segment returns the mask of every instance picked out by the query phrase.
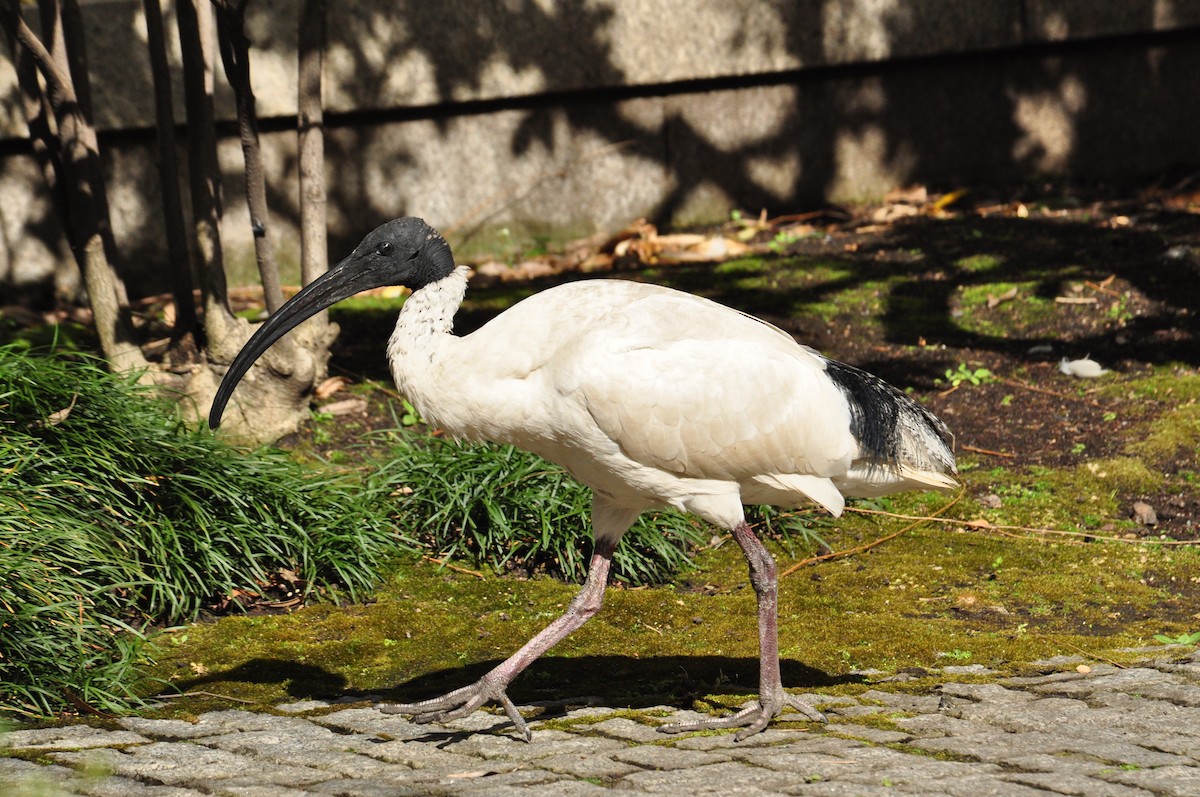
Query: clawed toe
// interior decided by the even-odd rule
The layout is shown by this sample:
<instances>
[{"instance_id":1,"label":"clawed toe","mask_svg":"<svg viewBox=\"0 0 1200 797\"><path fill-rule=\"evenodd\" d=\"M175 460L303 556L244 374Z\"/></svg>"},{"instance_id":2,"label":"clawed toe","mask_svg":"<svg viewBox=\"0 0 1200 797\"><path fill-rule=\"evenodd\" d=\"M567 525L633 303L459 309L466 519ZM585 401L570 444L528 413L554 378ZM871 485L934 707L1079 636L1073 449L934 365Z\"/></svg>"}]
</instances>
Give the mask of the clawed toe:
<instances>
[{"instance_id":1,"label":"clawed toe","mask_svg":"<svg viewBox=\"0 0 1200 797\"><path fill-rule=\"evenodd\" d=\"M496 686L482 679L474 684L453 691L439 697L413 703L397 704L380 704L375 707L382 713L408 715L418 724L444 723L469 715L490 701L498 702L516 729L526 741L531 741L532 735L527 724L505 692L503 686Z\"/></svg>"},{"instance_id":2,"label":"clawed toe","mask_svg":"<svg viewBox=\"0 0 1200 797\"><path fill-rule=\"evenodd\" d=\"M742 728L735 735L735 741L741 741L765 729L773 718L781 714L785 706L790 707L811 721L826 722L823 714L801 699L790 695L784 695L776 708L764 707L759 700L753 700L744 705L741 710L732 715L689 723L675 723L659 726L658 731L671 734L697 731L736 728Z\"/></svg>"}]
</instances>

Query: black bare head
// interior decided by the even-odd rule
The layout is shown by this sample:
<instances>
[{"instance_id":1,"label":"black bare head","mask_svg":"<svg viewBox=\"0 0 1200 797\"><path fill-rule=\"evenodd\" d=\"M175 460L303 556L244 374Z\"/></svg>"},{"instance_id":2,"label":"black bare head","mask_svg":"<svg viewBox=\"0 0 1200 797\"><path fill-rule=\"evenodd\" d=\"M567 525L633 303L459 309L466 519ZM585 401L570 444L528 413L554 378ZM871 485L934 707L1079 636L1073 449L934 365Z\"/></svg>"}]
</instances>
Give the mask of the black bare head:
<instances>
[{"instance_id":1,"label":"black bare head","mask_svg":"<svg viewBox=\"0 0 1200 797\"><path fill-rule=\"evenodd\" d=\"M387 222L369 233L351 254L300 291L263 323L242 349L228 369L216 394L209 418L210 428L216 428L234 388L253 364L267 349L288 332L310 317L340 301L363 291L384 286L404 286L416 291L451 274L456 266L449 245L439 233L419 218L405 217Z\"/></svg>"}]
</instances>

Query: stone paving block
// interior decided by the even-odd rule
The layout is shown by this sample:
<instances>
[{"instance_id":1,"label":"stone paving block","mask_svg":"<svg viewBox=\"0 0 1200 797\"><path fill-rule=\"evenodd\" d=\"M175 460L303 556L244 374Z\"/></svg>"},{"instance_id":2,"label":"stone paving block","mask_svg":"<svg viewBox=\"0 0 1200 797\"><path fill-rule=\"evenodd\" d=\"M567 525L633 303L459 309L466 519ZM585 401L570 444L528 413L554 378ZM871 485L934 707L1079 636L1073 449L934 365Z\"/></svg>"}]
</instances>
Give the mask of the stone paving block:
<instances>
[{"instance_id":1,"label":"stone paving block","mask_svg":"<svg viewBox=\"0 0 1200 797\"><path fill-rule=\"evenodd\" d=\"M89 797L209 797L209 793L194 788L159 785L149 785L133 779L111 776L98 780L73 780L78 789L77 793ZM33 797L49 797L49 795L38 793Z\"/></svg>"},{"instance_id":2,"label":"stone paving block","mask_svg":"<svg viewBox=\"0 0 1200 797\"><path fill-rule=\"evenodd\" d=\"M607 780L613 780L636 771L641 771L643 767L615 760L611 753L564 753L536 759L533 765L541 769L576 778L591 778Z\"/></svg>"},{"instance_id":3,"label":"stone paving block","mask_svg":"<svg viewBox=\"0 0 1200 797\"><path fill-rule=\"evenodd\" d=\"M150 719L139 717L123 717L116 722L126 729L156 740L178 741L204 736L212 735L214 731L212 727L208 725L200 726L198 723L172 719Z\"/></svg>"},{"instance_id":4,"label":"stone paving block","mask_svg":"<svg viewBox=\"0 0 1200 797\"><path fill-rule=\"evenodd\" d=\"M220 779L239 779L251 772L259 783L286 786L299 786L331 779L334 774L310 767L277 765L185 742L156 742L120 751L109 749L99 749L82 752L60 752L51 754L52 759L75 766L100 766L117 775L167 785L196 786Z\"/></svg>"},{"instance_id":5,"label":"stone paving block","mask_svg":"<svg viewBox=\"0 0 1200 797\"><path fill-rule=\"evenodd\" d=\"M308 797L311 793L306 790L288 788L275 784L267 785L255 782L252 777L246 777L233 781L224 780L201 784L207 793L221 797Z\"/></svg>"},{"instance_id":6,"label":"stone paving block","mask_svg":"<svg viewBox=\"0 0 1200 797\"><path fill-rule=\"evenodd\" d=\"M1200 768L1180 766L1164 766L1151 769L1133 770L1104 770L1097 776L1108 781L1143 788L1161 797L1200 797Z\"/></svg>"},{"instance_id":7,"label":"stone paving block","mask_svg":"<svg viewBox=\"0 0 1200 797\"><path fill-rule=\"evenodd\" d=\"M428 797L431 793L428 783L411 783L388 778L356 778L352 779L340 779L307 786L305 792L311 795L325 795L329 797Z\"/></svg>"},{"instance_id":8,"label":"stone paving block","mask_svg":"<svg viewBox=\"0 0 1200 797\"><path fill-rule=\"evenodd\" d=\"M297 723L304 723L304 719L288 717L278 717L273 715L241 710L225 710L208 712L199 716L195 724L199 729L206 730L208 735L241 731L252 731L293 727L297 727Z\"/></svg>"},{"instance_id":9,"label":"stone paving block","mask_svg":"<svg viewBox=\"0 0 1200 797\"><path fill-rule=\"evenodd\" d=\"M325 715L309 717L309 721L338 730L397 739L413 739L431 736L447 736L450 732L438 726L416 724L399 715L386 715L374 708L359 708L342 709Z\"/></svg>"},{"instance_id":10,"label":"stone paving block","mask_svg":"<svg viewBox=\"0 0 1200 797\"><path fill-rule=\"evenodd\" d=\"M825 777L847 762L856 761L865 753L865 749L852 747L840 748L824 744L824 749L828 750L798 748L794 745L781 745L774 747L743 750L730 750L730 754L737 760L768 769L778 769L782 772L802 772L806 774L819 774ZM835 767L828 771L826 767Z\"/></svg>"},{"instance_id":11,"label":"stone paving block","mask_svg":"<svg viewBox=\"0 0 1200 797\"><path fill-rule=\"evenodd\" d=\"M854 697L848 696L843 696L827 695L815 693L802 693L794 696L806 702L813 707L823 711L830 707L859 705L860 701Z\"/></svg>"},{"instance_id":12,"label":"stone paving block","mask_svg":"<svg viewBox=\"0 0 1200 797\"><path fill-rule=\"evenodd\" d=\"M28 795L32 797L56 797L60 794L69 792L61 791L59 787L74 777L75 773L70 768L56 765L42 765L14 758L0 757L0 793L6 794L15 793L24 797Z\"/></svg>"},{"instance_id":13,"label":"stone paving block","mask_svg":"<svg viewBox=\"0 0 1200 797\"><path fill-rule=\"evenodd\" d=\"M865 705L857 705L853 706L840 706L835 708L827 709L826 712L829 716L854 717L868 716L883 713L890 713L895 711L895 709L887 706Z\"/></svg>"},{"instance_id":14,"label":"stone paving block","mask_svg":"<svg viewBox=\"0 0 1200 797\"><path fill-rule=\"evenodd\" d=\"M1026 689L1044 685L1062 683L1081 680L1095 676L1096 673L1115 672L1117 668L1105 665L1095 667L1090 675L1072 670L1036 675L1024 676L1015 676L999 679L998 683L1004 686L1013 688Z\"/></svg>"},{"instance_id":15,"label":"stone paving block","mask_svg":"<svg viewBox=\"0 0 1200 797\"><path fill-rule=\"evenodd\" d=\"M1007 780L997 775L968 775L959 777L918 784L918 788L929 793L951 797L1048 797L1056 792Z\"/></svg>"},{"instance_id":16,"label":"stone paving block","mask_svg":"<svg viewBox=\"0 0 1200 797\"><path fill-rule=\"evenodd\" d=\"M1165 701L1184 707L1200 707L1200 686L1187 683L1162 683L1147 685L1145 688L1138 690L1137 694L1141 697Z\"/></svg>"},{"instance_id":17,"label":"stone paving block","mask_svg":"<svg viewBox=\"0 0 1200 797\"><path fill-rule=\"evenodd\" d=\"M898 790L893 787L878 785L869 785L832 781L816 781L816 782L797 784L785 788L785 793L799 797L897 797ZM910 792L904 792L906 797L910 797Z\"/></svg>"},{"instance_id":18,"label":"stone paving block","mask_svg":"<svg viewBox=\"0 0 1200 797\"><path fill-rule=\"evenodd\" d=\"M1072 715L1089 711L1089 705L1081 700L1057 697L1047 697L1022 703L1019 711L1014 709L1015 702L969 702L955 699L943 710L946 716L991 724L1004 731L1013 732L1035 731L1055 727L1071 720Z\"/></svg>"},{"instance_id":19,"label":"stone paving block","mask_svg":"<svg viewBox=\"0 0 1200 797\"><path fill-rule=\"evenodd\" d=\"M452 752L487 759L525 761L547 755L566 752L587 752L595 748L591 739L557 730L533 731L532 741L527 742L521 737L504 734L477 733L444 745L442 749Z\"/></svg>"},{"instance_id":20,"label":"stone paving block","mask_svg":"<svg viewBox=\"0 0 1200 797\"><path fill-rule=\"evenodd\" d=\"M782 772L730 761L682 770L660 771L644 771L631 774L621 779L621 788L631 788L652 793L663 793L675 795L699 794L746 795L756 792L776 792L798 780L794 773Z\"/></svg>"},{"instance_id":21,"label":"stone paving block","mask_svg":"<svg viewBox=\"0 0 1200 797\"><path fill-rule=\"evenodd\" d=\"M560 780L537 787L536 793L538 797L614 797L614 790L582 780Z\"/></svg>"},{"instance_id":22,"label":"stone paving block","mask_svg":"<svg viewBox=\"0 0 1200 797\"><path fill-rule=\"evenodd\" d=\"M485 797L510 793L522 794L541 793L546 788L564 777L560 775L539 769L518 769L516 770L472 778L461 778L450 781L444 780L439 782L439 790L445 793L475 797Z\"/></svg>"},{"instance_id":23,"label":"stone paving block","mask_svg":"<svg viewBox=\"0 0 1200 797\"><path fill-rule=\"evenodd\" d=\"M1158 740L1169 739L1190 740L1193 745L1200 742L1200 709L1190 709L1155 700L1141 700L1118 707L1093 707L1087 712L1070 716L1058 727L1051 729L1064 735L1085 736L1096 734L1113 735L1151 747L1156 745L1145 740L1152 739Z\"/></svg>"},{"instance_id":24,"label":"stone paving block","mask_svg":"<svg viewBox=\"0 0 1200 797\"><path fill-rule=\"evenodd\" d=\"M978 702L1024 703L1037 699L1035 695L1019 689L1010 689L995 683L948 683L939 687L938 691L943 697L958 698Z\"/></svg>"},{"instance_id":25,"label":"stone paving block","mask_svg":"<svg viewBox=\"0 0 1200 797\"><path fill-rule=\"evenodd\" d=\"M949 675L989 675L994 674L998 671L981 664L970 664L968 665L948 665L941 668L941 671Z\"/></svg>"},{"instance_id":26,"label":"stone paving block","mask_svg":"<svg viewBox=\"0 0 1200 797\"><path fill-rule=\"evenodd\" d=\"M965 736L994 733L995 729L989 723L972 720L962 719L939 713L933 713L909 717L896 718L895 723L900 729L921 737L950 736Z\"/></svg>"},{"instance_id":27,"label":"stone paving block","mask_svg":"<svg viewBox=\"0 0 1200 797\"><path fill-rule=\"evenodd\" d=\"M622 717L617 717L593 724L589 726L589 731L607 736L632 742L659 742L669 740L671 737L658 731L653 727Z\"/></svg>"},{"instance_id":28,"label":"stone paving block","mask_svg":"<svg viewBox=\"0 0 1200 797\"><path fill-rule=\"evenodd\" d=\"M1069 752L1071 744L1050 734L1037 732L1005 733L994 730L986 730L978 733L927 738L914 738L908 743L920 749L932 752L942 752L971 757L988 763L1036 753L1051 754Z\"/></svg>"},{"instance_id":29,"label":"stone paving block","mask_svg":"<svg viewBox=\"0 0 1200 797\"><path fill-rule=\"evenodd\" d=\"M643 745L628 748L612 753L613 759L645 769L664 770L687 768L729 761L729 755L711 752L673 748L660 745Z\"/></svg>"},{"instance_id":30,"label":"stone paving block","mask_svg":"<svg viewBox=\"0 0 1200 797\"><path fill-rule=\"evenodd\" d=\"M333 704L329 701L314 699L307 699L289 703L279 704L274 707L276 711L292 714L296 714L328 708Z\"/></svg>"},{"instance_id":31,"label":"stone paving block","mask_svg":"<svg viewBox=\"0 0 1200 797\"><path fill-rule=\"evenodd\" d=\"M74 725L60 727L13 731L0 735L0 747L6 747L15 750L74 750L144 744L148 744L151 740L139 734L128 731L114 731L82 725Z\"/></svg>"},{"instance_id":32,"label":"stone paving block","mask_svg":"<svg viewBox=\"0 0 1200 797\"><path fill-rule=\"evenodd\" d=\"M1082 797L1154 797L1153 793L1138 787L1109 782L1084 775L1053 771L1052 772L1018 773L1005 775L1011 781L1061 794Z\"/></svg>"},{"instance_id":33,"label":"stone paving block","mask_svg":"<svg viewBox=\"0 0 1200 797\"><path fill-rule=\"evenodd\" d=\"M657 740L669 740L674 748L696 750L737 749L744 750L805 741L817 738L802 730L769 728L740 742L734 739L735 733L731 732L715 735L684 735L676 737L657 733Z\"/></svg>"},{"instance_id":34,"label":"stone paving block","mask_svg":"<svg viewBox=\"0 0 1200 797\"><path fill-rule=\"evenodd\" d=\"M363 748L363 754L386 762L405 766L414 770L424 770L428 769L464 771L473 767L477 767L482 763L479 758L445 750L436 745L407 741L398 740L377 742Z\"/></svg>"},{"instance_id":35,"label":"stone paving block","mask_svg":"<svg viewBox=\"0 0 1200 797\"><path fill-rule=\"evenodd\" d=\"M830 780L873 785L912 785L922 789L951 792L949 784L959 781L975 781L982 783L992 781L1002 770L996 765L942 760L909 754L903 762L889 761L883 766L858 766L848 767ZM983 792L968 792L963 797L972 797Z\"/></svg>"},{"instance_id":36,"label":"stone paving block","mask_svg":"<svg viewBox=\"0 0 1200 797\"><path fill-rule=\"evenodd\" d=\"M829 733L848 736L877 744L886 744L904 741L911 738L911 734L905 732L895 731L848 723L832 724L825 730Z\"/></svg>"},{"instance_id":37,"label":"stone paving block","mask_svg":"<svg viewBox=\"0 0 1200 797\"><path fill-rule=\"evenodd\" d=\"M1010 756L994 756L994 762L1010 770L1031 773L1058 773L1091 776L1103 769L1110 769L1112 765L1087 756L1071 753L1055 755L1039 752L1037 753L1022 753Z\"/></svg>"},{"instance_id":38,"label":"stone paving block","mask_svg":"<svg viewBox=\"0 0 1200 797\"><path fill-rule=\"evenodd\" d=\"M1145 694L1147 689L1154 685L1165 684L1179 684L1183 682L1179 676L1144 667L1136 667L1097 675L1093 672L1086 677L1032 684L1026 687L1032 691L1060 695L1085 697L1098 692L1108 691L1131 692L1138 695Z\"/></svg>"},{"instance_id":39,"label":"stone paving block","mask_svg":"<svg viewBox=\"0 0 1200 797\"><path fill-rule=\"evenodd\" d=\"M1028 663L1028 668L1036 670L1042 670L1061 669L1067 667L1074 667L1080 664L1090 663L1090 660L1076 654L1066 654L1054 656L1046 659L1036 660Z\"/></svg>"},{"instance_id":40,"label":"stone paving block","mask_svg":"<svg viewBox=\"0 0 1200 797\"><path fill-rule=\"evenodd\" d=\"M345 776L369 777L395 775L408 771L408 767L387 762L358 752L367 737L337 736L327 729L311 726L325 733L325 738L314 734L282 734L272 731L247 732L197 739L194 743L263 761L283 765L308 766Z\"/></svg>"},{"instance_id":41,"label":"stone paving block","mask_svg":"<svg viewBox=\"0 0 1200 797\"><path fill-rule=\"evenodd\" d=\"M1189 766L1193 763L1189 758L1170 753L1165 753L1148 749L1137 744L1117 739L1100 736L1096 738L1076 738L1062 741L1063 750L1091 756L1120 765L1146 767Z\"/></svg>"},{"instance_id":42,"label":"stone paving block","mask_svg":"<svg viewBox=\"0 0 1200 797\"><path fill-rule=\"evenodd\" d=\"M761 750L738 756L737 760L760 768L773 770L791 775L794 781L821 781L834 780L849 769L861 766L855 759L816 753L790 753L784 752L774 753L768 750Z\"/></svg>"},{"instance_id":43,"label":"stone paving block","mask_svg":"<svg viewBox=\"0 0 1200 797\"><path fill-rule=\"evenodd\" d=\"M901 711L909 711L919 713L930 713L938 711L941 699L935 695L915 695L900 693L891 693L872 689L860 694L861 700L885 705Z\"/></svg>"}]
</instances>

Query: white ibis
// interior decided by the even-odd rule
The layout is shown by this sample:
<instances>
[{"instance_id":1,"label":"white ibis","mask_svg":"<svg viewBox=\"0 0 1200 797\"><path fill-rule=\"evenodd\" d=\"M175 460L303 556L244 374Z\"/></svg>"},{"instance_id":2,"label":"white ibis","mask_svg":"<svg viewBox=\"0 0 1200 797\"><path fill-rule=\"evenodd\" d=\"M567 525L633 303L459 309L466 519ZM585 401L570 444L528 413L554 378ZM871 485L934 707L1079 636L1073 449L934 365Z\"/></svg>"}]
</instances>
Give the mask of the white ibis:
<instances>
[{"instance_id":1,"label":"white ibis","mask_svg":"<svg viewBox=\"0 0 1200 797\"><path fill-rule=\"evenodd\" d=\"M469 686L420 702L380 707L384 712L411 715L419 722L442 722L467 715L486 703L497 701L527 740L529 730L505 689L533 661L588 620L600 608L615 546L641 512L661 506L691 513L730 532L748 559L750 580L757 595L760 656L760 696L734 715L659 728L667 732L739 727L738 740L758 732L789 706L812 720L824 719L818 711L782 689L778 655L776 566L745 520L743 503L791 507L810 500L838 516L847 496L876 496L901 490L954 487L955 460L943 439L947 429L932 413L877 377L820 355L771 325L711 301L667 288L621 280L585 280L558 286L519 302L470 335L452 336L452 320L466 292L468 268L456 266L448 243L420 218L392 220L369 233L347 258L296 294L258 329L230 366L215 397L209 424L215 428L235 386L258 357L285 333L314 314L361 291L390 284L411 288L386 351L397 387L431 424L458 438L513 443L558 464L593 490L592 522L595 545L585 583L566 611L514 654Z\"/></svg>"}]
</instances>

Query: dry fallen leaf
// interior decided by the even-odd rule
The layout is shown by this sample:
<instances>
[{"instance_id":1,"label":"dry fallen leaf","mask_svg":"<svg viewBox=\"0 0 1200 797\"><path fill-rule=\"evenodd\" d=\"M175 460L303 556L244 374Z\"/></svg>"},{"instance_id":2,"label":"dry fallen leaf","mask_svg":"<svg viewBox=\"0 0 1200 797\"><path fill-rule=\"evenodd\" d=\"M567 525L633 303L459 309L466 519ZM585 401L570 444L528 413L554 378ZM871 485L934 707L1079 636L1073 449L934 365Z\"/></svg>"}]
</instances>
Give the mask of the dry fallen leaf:
<instances>
[{"instance_id":1,"label":"dry fallen leaf","mask_svg":"<svg viewBox=\"0 0 1200 797\"><path fill-rule=\"evenodd\" d=\"M319 408L321 413L337 416L366 413L368 409L368 404L366 400L361 398L351 398L323 405Z\"/></svg>"},{"instance_id":2,"label":"dry fallen leaf","mask_svg":"<svg viewBox=\"0 0 1200 797\"><path fill-rule=\"evenodd\" d=\"M1157 525L1158 521L1157 515L1155 509L1149 503L1142 501L1136 501L1132 506L1134 519L1140 524L1148 526Z\"/></svg>"},{"instance_id":3,"label":"dry fallen leaf","mask_svg":"<svg viewBox=\"0 0 1200 797\"><path fill-rule=\"evenodd\" d=\"M323 400L329 398L349 383L347 379L341 376L334 376L326 379L315 389L315 397L319 400Z\"/></svg>"},{"instance_id":4,"label":"dry fallen leaf","mask_svg":"<svg viewBox=\"0 0 1200 797\"><path fill-rule=\"evenodd\" d=\"M991 309L1007 301L1014 299L1018 293L1018 288L1014 285L1012 288L999 296L995 296L989 293L987 296L987 307Z\"/></svg>"},{"instance_id":5,"label":"dry fallen leaf","mask_svg":"<svg viewBox=\"0 0 1200 797\"><path fill-rule=\"evenodd\" d=\"M920 184L911 186L894 188L885 195L884 203L891 204L897 204L922 205L928 201L928 193L925 186Z\"/></svg>"},{"instance_id":6,"label":"dry fallen leaf","mask_svg":"<svg viewBox=\"0 0 1200 797\"><path fill-rule=\"evenodd\" d=\"M73 395L69 405L64 408L51 413L47 417L45 422L47 427L51 427L59 425L68 418L75 405L78 398L78 394Z\"/></svg>"}]
</instances>

